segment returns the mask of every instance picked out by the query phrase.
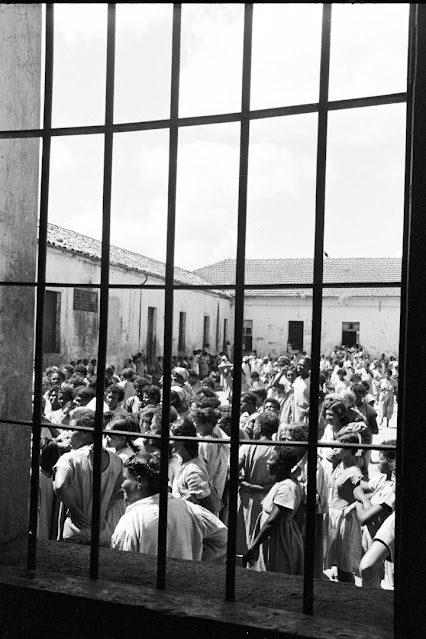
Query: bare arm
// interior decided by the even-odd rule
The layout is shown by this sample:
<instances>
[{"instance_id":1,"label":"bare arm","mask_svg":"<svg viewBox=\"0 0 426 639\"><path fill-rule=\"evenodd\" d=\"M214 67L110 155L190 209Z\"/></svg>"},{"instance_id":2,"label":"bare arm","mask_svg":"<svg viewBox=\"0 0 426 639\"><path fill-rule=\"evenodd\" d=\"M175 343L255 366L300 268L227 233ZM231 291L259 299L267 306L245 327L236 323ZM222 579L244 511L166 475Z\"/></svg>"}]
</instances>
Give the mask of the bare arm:
<instances>
[{"instance_id":1,"label":"bare arm","mask_svg":"<svg viewBox=\"0 0 426 639\"><path fill-rule=\"evenodd\" d=\"M248 564L253 564L256 559L257 551L258 547L270 536L273 530L283 518L287 518L292 511L284 507L274 504L269 516L256 537L253 541L247 553L246 557Z\"/></svg>"}]
</instances>

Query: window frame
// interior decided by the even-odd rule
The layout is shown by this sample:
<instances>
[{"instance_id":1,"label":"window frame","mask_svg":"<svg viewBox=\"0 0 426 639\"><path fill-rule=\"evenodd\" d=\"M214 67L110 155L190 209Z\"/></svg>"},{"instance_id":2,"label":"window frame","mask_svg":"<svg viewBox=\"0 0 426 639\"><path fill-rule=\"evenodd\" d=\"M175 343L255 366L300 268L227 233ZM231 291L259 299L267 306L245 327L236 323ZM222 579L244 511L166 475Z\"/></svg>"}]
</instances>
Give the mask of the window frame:
<instances>
[{"instance_id":1,"label":"window frame","mask_svg":"<svg viewBox=\"0 0 426 639\"><path fill-rule=\"evenodd\" d=\"M60 353L60 349L61 345L60 338L61 333L60 330L61 303L61 292L49 289L46 290L45 305L44 342L43 345L44 354L47 355ZM47 312L47 308L49 304L49 297L51 300L51 305L54 310L52 314L53 320L53 324L50 331L48 325L48 321L49 316ZM54 345L53 349L47 347L50 345ZM51 339L49 342L49 333L51 335Z\"/></svg>"},{"instance_id":2,"label":"window frame","mask_svg":"<svg viewBox=\"0 0 426 639\"><path fill-rule=\"evenodd\" d=\"M416 123L414 115L422 111L413 96L424 97L414 83L418 54L423 68L426 64L426 10L420 5L411 5L408 88L404 93L330 102L328 98L328 84L330 45L331 4L323 4L323 17L319 100L317 104L266 109L261 112L250 111L250 82L253 5L245 4L242 98L241 112L235 114L178 119L181 16L181 4L173 6L171 106L170 118L162 125L170 130L169 186L166 270L165 274L164 379L170 379L173 325L173 295L177 287L174 282L174 258L177 156L179 127L204 122L241 122L236 281L232 287L235 291L234 370L233 418L231 440L231 464L230 509L236 511L238 480L238 414L241 385L242 341L245 285L244 271L246 226L249 125L252 119L297 113L318 112L317 188L315 226L314 270L312 286L313 291L311 387L319 388L319 371L323 288L346 288L348 283L323 283L326 154L327 148L327 117L331 110L407 102L407 150L404 225L404 245L401 282L391 283L395 287L401 287L400 363L401 377L400 383L402 412L398 419L397 457L403 459L405 391L404 379L406 362L405 347L408 342L407 327L409 323L409 294L414 288L414 271L409 268L408 256L410 247L417 239L410 234L411 222L418 223L422 194L426 189L423 185L420 164L413 164L413 127ZM27 565L28 570L36 569L39 446L41 429L44 328L46 291L46 257L51 137L101 132L105 136L102 242L97 398L94 456L93 511L92 540L90 558L90 577L97 580L99 572L99 527L103 381L106 363L109 283L109 264L113 137L115 132L146 130L158 127L158 123L146 122L115 125L113 117L115 44L115 4L108 5L107 70L105 124L101 126L69 127L58 130L52 128L53 44L54 5L46 4L45 73L43 127L37 130L0 132L0 139L38 137L43 139L41 174L38 274L35 284L37 307L35 338L35 374L31 489ZM318 425L311 418L308 448L308 481L303 612L313 614L313 547L312 541L315 528L315 484ZM167 483L168 413L170 402L170 384L164 384L163 402L161 482L157 587L164 589L166 580ZM235 525L229 528L228 557L226 572L226 601L235 600ZM403 516L397 516L397 548L401 541L401 531L408 521L404 509ZM316 415L318 410L318 392L311 392L310 415ZM402 489L400 481L397 487L397 498L403 507ZM409 199L412 180L416 189L413 201ZM404 595L399 585L394 592L397 600ZM403 622L401 614L397 619L397 629L402 630ZM420 129L419 142L425 142L426 133ZM389 282L375 283L374 287L390 287ZM30 284L5 282L1 284L16 286ZM360 282L357 287L373 287L372 284ZM178 287L197 290L197 286ZM380 449L376 444L365 447Z\"/></svg>"},{"instance_id":3,"label":"window frame","mask_svg":"<svg viewBox=\"0 0 426 639\"><path fill-rule=\"evenodd\" d=\"M304 320L288 320L288 338L287 343L291 343L290 344L293 351L304 351ZM298 335L301 331L301 345L296 343L299 338ZM296 328L302 330L295 330ZM296 333L296 336L293 335Z\"/></svg>"},{"instance_id":4,"label":"window frame","mask_svg":"<svg viewBox=\"0 0 426 639\"><path fill-rule=\"evenodd\" d=\"M186 312L180 310L179 317L179 322L178 345L178 352L183 354L186 349Z\"/></svg>"}]
</instances>

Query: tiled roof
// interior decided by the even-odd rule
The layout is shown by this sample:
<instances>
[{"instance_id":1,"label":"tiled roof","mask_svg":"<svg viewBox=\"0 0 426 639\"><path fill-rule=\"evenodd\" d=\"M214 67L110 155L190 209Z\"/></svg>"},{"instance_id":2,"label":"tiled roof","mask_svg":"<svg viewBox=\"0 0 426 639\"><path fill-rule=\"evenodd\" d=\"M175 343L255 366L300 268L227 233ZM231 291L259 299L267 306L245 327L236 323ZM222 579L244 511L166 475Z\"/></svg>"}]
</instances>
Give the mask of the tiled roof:
<instances>
[{"instance_id":1,"label":"tiled roof","mask_svg":"<svg viewBox=\"0 0 426 639\"><path fill-rule=\"evenodd\" d=\"M253 285L272 284L308 284L307 289L263 289L245 291L247 296L292 296L309 295L312 291L308 288L313 279L313 259L306 258L296 259L250 259L245 261L245 283ZM401 281L401 258L324 258L324 284L331 283L373 283L384 282L395 283ZM196 270L196 274L217 286L235 283L236 259L228 259ZM324 289L324 296L340 296L344 295L357 296L382 296L399 295L399 289L394 287L380 288L369 288Z\"/></svg>"},{"instance_id":2,"label":"tiled roof","mask_svg":"<svg viewBox=\"0 0 426 639\"><path fill-rule=\"evenodd\" d=\"M48 245L66 250L76 254L91 258L100 261L102 245L100 241L86 236L71 230L48 223ZM161 262L138 254L115 246L111 246L110 255L110 264L127 268L149 275L159 277L165 279L165 264ZM207 285L210 283L196 274L177 267L174 268L175 279L175 283L194 285ZM226 294L222 290L220 294Z\"/></svg>"},{"instance_id":3,"label":"tiled roof","mask_svg":"<svg viewBox=\"0 0 426 639\"><path fill-rule=\"evenodd\" d=\"M339 297L343 298L356 297L400 297L400 289L395 287L376 287L372 288L323 288L323 298L332 297ZM312 297L312 289L257 289L253 290L246 290L245 297L280 297L284 296L289 297Z\"/></svg>"}]
</instances>

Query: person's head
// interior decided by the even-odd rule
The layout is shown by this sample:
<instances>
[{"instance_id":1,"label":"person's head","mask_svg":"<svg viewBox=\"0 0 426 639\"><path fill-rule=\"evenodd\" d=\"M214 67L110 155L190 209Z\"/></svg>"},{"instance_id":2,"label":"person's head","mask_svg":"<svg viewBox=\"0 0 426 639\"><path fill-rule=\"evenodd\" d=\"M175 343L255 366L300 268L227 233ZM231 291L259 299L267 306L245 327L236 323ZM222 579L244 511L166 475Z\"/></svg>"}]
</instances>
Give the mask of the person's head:
<instances>
[{"instance_id":1,"label":"person's head","mask_svg":"<svg viewBox=\"0 0 426 639\"><path fill-rule=\"evenodd\" d=\"M207 398L216 398L218 397L215 391L210 388L210 387L206 385L207 386L202 386L199 391L195 394L194 398L202 397Z\"/></svg>"},{"instance_id":2,"label":"person's head","mask_svg":"<svg viewBox=\"0 0 426 639\"><path fill-rule=\"evenodd\" d=\"M257 408L263 405L264 402L267 396L267 390L264 388L258 388L256 389L252 389L251 388L250 393L252 393L257 397L257 401L256 406Z\"/></svg>"},{"instance_id":3,"label":"person's head","mask_svg":"<svg viewBox=\"0 0 426 639\"><path fill-rule=\"evenodd\" d=\"M153 384L145 386L144 385L142 398L142 402L144 406L151 405L155 406L159 405L161 398L161 391L159 387Z\"/></svg>"},{"instance_id":4,"label":"person's head","mask_svg":"<svg viewBox=\"0 0 426 639\"><path fill-rule=\"evenodd\" d=\"M250 374L250 378L251 378L253 382L258 381L259 381L260 377L259 373L256 371L252 371Z\"/></svg>"},{"instance_id":5,"label":"person's head","mask_svg":"<svg viewBox=\"0 0 426 639\"><path fill-rule=\"evenodd\" d=\"M344 389L339 393L341 398L347 409L351 407L355 404L355 400L356 398L354 392L350 389Z\"/></svg>"},{"instance_id":6,"label":"person's head","mask_svg":"<svg viewBox=\"0 0 426 639\"><path fill-rule=\"evenodd\" d=\"M358 446L361 442L361 436L357 433L346 433L345 431L343 435L340 431L336 434L335 442L335 446L332 450L333 452L333 456L339 461L348 456L349 455L355 456L358 450ZM341 447L340 444L354 444L354 447Z\"/></svg>"},{"instance_id":7,"label":"person's head","mask_svg":"<svg viewBox=\"0 0 426 639\"><path fill-rule=\"evenodd\" d=\"M343 380L346 376L346 371L342 368L336 372L337 378L338 376L340 380Z\"/></svg>"},{"instance_id":8,"label":"person's head","mask_svg":"<svg viewBox=\"0 0 426 639\"><path fill-rule=\"evenodd\" d=\"M136 395L140 401L143 401L143 393L144 389L148 384L149 386L149 381L144 378L137 376L133 381L133 385L135 389Z\"/></svg>"},{"instance_id":9,"label":"person's head","mask_svg":"<svg viewBox=\"0 0 426 639\"><path fill-rule=\"evenodd\" d=\"M60 386L65 380L65 376L63 372L59 370L56 370L52 372L50 379L51 379L51 383L56 386Z\"/></svg>"},{"instance_id":10,"label":"person's head","mask_svg":"<svg viewBox=\"0 0 426 639\"><path fill-rule=\"evenodd\" d=\"M278 415L280 411L281 407L279 401L274 398L266 398L264 401L263 406L264 412L269 412Z\"/></svg>"},{"instance_id":11,"label":"person's head","mask_svg":"<svg viewBox=\"0 0 426 639\"><path fill-rule=\"evenodd\" d=\"M219 406L219 411L220 415L217 424L228 436L231 436L231 432L232 410L232 405Z\"/></svg>"},{"instance_id":12,"label":"person's head","mask_svg":"<svg viewBox=\"0 0 426 639\"><path fill-rule=\"evenodd\" d=\"M67 381L67 383L72 384L72 386L76 389L77 387L84 386L86 385L84 377L83 377L77 373L74 372Z\"/></svg>"},{"instance_id":13,"label":"person's head","mask_svg":"<svg viewBox=\"0 0 426 639\"><path fill-rule=\"evenodd\" d=\"M62 372L64 376L64 381L67 381L71 376L74 372L74 368L73 366L69 364L65 364L62 368Z\"/></svg>"},{"instance_id":14,"label":"person's head","mask_svg":"<svg viewBox=\"0 0 426 639\"><path fill-rule=\"evenodd\" d=\"M76 373L83 377L84 378L85 377L87 373L87 369L85 365L82 363L78 363L74 368L74 373Z\"/></svg>"},{"instance_id":15,"label":"person's head","mask_svg":"<svg viewBox=\"0 0 426 639\"><path fill-rule=\"evenodd\" d=\"M359 406L363 404L367 391L366 387L361 383L357 383L352 385L351 389L355 396L355 406Z\"/></svg>"},{"instance_id":16,"label":"person's head","mask_svg":"<svg viewBox=\"0 0 426 639\"><path fill-rule=\"evenodd\" d=\"M95 389L85 386L81 386L74 389L74 401L77 406L81 407L85 407L96 395Z\"/></svg>"},{"instance_id":17,"label":"person's head","mask_svg":"<svg viewBox=\"0 0 426 639\"><path fill-rule=\"evenodd\" d=\"M140 431L145 434L148 431L152 430L152 425L154 418L157 414L158 409L162 410L160 406L149 405L142 410L139 415L139 421ZM159 422L161 425L161 414Z\"/></svg>"},{"instance_id":18,"label":"person's head","mask_svg":"<svg viewBox=\"0 0 426 639\"><path fill-rule=\"evenodd\" d=\"M182 388L176 388L176 387L170 390L170 405L176 408L179 414L185 412L187 406L186 403L187 396L185 390Z\"/></svg>"},{"instance_id":19,"label":"person's head","mask_svg":"<svg viewBox=\"0 0 426 639\"><path fill-rule=\"evenodd\" d=\"M194 370L190 369L188 371L188 380L187 380L190 386L194 386L197 382L198 380L198 376L196 372Z\"/></svg>"},{"instance_id":20,"label":"person's head","mask_svg":"<svg viewBox=\"0 0 426 639\"><path fill-rule=\"evenodd\" d=\"M246 412L250 414L256 411L257 401L257 397L253 393L249 392L243 394L241 398L240 409L242 414Z\"/></svg>"},{"instance_id":21,"label":"person's head","mask_svg":"<svg viewBox=\"0 0 426 639\"><path fill-rule=\"evenodd\" d=\"M196 427L197 433L203 436L208 435L212 433L214 428L217 423L218 418L218 414L216 410L207 406L206 408L197 408L191 409L189 416L194 423Z\"/></svg>"},{"instance_id":22,"label":"person's head","mask_svg":"<svg viewBox=\"0 0 426 639\"><path fill-rule=\"evenodd\" d=\"M97 381L97 377L94 375L87 375L86 378L86 385L91 388L96 389ZM105 381L108 382L109 382L108 378L105 377Z\"/></svg>"},{"instance_id":23,"label":"person's head","mask_svg":"<svg viewBox=\"0 0 426 639\"><path fill-rule=\"evenodd\" d=\"M48 398L50 402L52 410L57 410L60 408L59 397L60 390L59 386L53 385L48 392Z\"/></svg>"},{"instance_id":24,"label":"person's head","mask_svg":"<svg viewBox=\"0 0 426 639\"><path fill-rule=\"evenodd\" d=\"M121 376L124 381L132 381L134 377L134 371L130 368L124 368L122 372Z\"/></svg>"},{"instance_id":25,"label":"person's head","mask_svg":"<svg viewBox=\"0 0 426 639\"><path fill-rule=\"evenodd\" d=\"M196 437L197 434L195 424L188 418L184 417L176 420L171 426L171 436L184 437ZM182 457L182 453L186 453L192 458L197 457L198 453L198 441L192 441L185 442L177 440L173 440L173 450Z\"/></svg>"},{"instance_id":26,"label":"person's head","mask_svg":"<svg viewBox=\"0 0 426 639\"><path fill-rule=\"evenodd\" d=\"M138 450L134 443L135 436L127 435L109 434L109 431L113 430L122 431L126 431L134 433L140 433L139 428L135 419L131 414L127 415L122 414L114 416L107 425L105 429L107 432L106 437L107 447L116 449L116 452L124 448L129 447L135 452Z\"/></svg>"},{"instance_id":27,"label":"person's head","mask_svg":"<svg viewBox=\"0 0 426 639\"><path fill-rule=\"evenodd\" d=\"M123 388L117 384L111 384L108 388L106 395L106 402L108 406L109 410L115 410L119 403L123 401L125 393Z\"/></svg>"},{"instance_id":28,"label":"person's head","mask_svg":"<svg viewBox=\"0 0 426 639\"><path fill-rule=\"evenodd\" d=\"M297 372L294 366L289 366L286 372L286 376L287 380L291 383L293 383L297 376Z\"/></svg>"},{"instance_id":29,"label":"person's head","mask_svg":"<svg viewBox=\"0 0 426 639\"><path fill-rule=\"evenodd\" d=\"M388 476L394 474L396 469L396 450L380 450L379 453L378 471ZM386 440L382 442L382 445L395 446L396 448L396 439Z\"/></svg>"},{"instance_id":30,"label":"person's head","mask_svg":"<svg viewBox=\"0 0 426 639\"><path fill-rule=\"evenodd\" d=\"M220 405L220 400L214 392L212 396L207 396L201 391L195 395L192 399L190 409L199 408L207 408L218 409Z\"/></svg>"},{"instance_id":31,"label":"person's head","mask_svg":"<svg viewBox=\"0 0 426 639\"><path fill-rule=\"evenodd\" d=\"M267 462L267 468L270 474L278 479L281 478L290 477L291 472L292 470L299 460L299 455L296 447L288 446L275 446Z\"/></svg>"},{"instance_id":32,"label":"person's head","mask_svg":"<svg viewBox=\"0 0 426 639\"><path fill-rule=\"evenodd\" d=\"M342 427L349 423L349 417L347 409L344 403L341 399L336 399L327 402L324 399L323 408L324 412L326 421L331 425L336 432Z\"/></svg>"},{"instance_id":33,"label":"person's head","mask_svg":"<svg viewBox=\"0 0 426 639\"><path fill-rule=\"evenodd\" d=\"M92 444L94 440L95 412L89 409L82 407L77 407L70 412L70 421L69 425L70 435L70 445L73 450L79 449L83 446ZM80 428L86 428L89 430L74 430L76 426Z\"/></svg>"},{"instance_id":34,"label":"person's head","mask_svg":"<svg viewBox=\"0 0 426 639\"><path fill-rule=\"evenodd\" d=\"M391 369L387 369L385 373L387 378L390 379L392 376L392 371Z\"/></svg>"},{"instance_id":35,"label":"person's head","mask_svg":"<svg viewBox=\"0 0 426 639\"><path fill-rule=\"evenodd\" d=\"M368 394L370 388L369 384L367 380L362 380L361 383L364 387L366 390L366 394Z\"/></svg>"},{"instance_id":36,"label":"person's head","mask_svg":"<svg viewBox=\"0 0 426 639\"><path fill-rule=\"evenodd\" d=\"M49 391L51 387L51 385L50 378L45 375L43 375L42 382L42 387L43 393L45 393Z\"/></svg>"},{"instance_id":37,"label":"person's head","mask_svg":"<svg viewBox=\"0 0 426 639\"><path fill-rule=\"evenodd\" d=\"M272 435L278 431L279 424L279 420L278 416L274 413L270 412L264 412L259 415L258 424L260 432L260 435L268 439L272 439Z\"/></svg>"},{"instance_id":38,"label":"person's head","mask_svg":"<svg viewBox=\"0 0 426 639\"><path fill-rule=\"evenodd\" d=\"M174 383L177 384L182 385L185 383L188 378L188 372L186 368L181 366L180 366L173 368L172 374L172 378Z\"/></svg>"},{"instance_id":39,"label":"person's head","mask_svg":"<svg viewBox=\"0 0 426 639\"><path fill-rule=\"evenodd\" d=\"M215 382L213 378L211 377L207 377L202 380L202 387L209 388L210 390L214 390Z\"/></svg>"},{"instance_id":40,"label":"person's head","mask_svg":"<svg viewBox=\"0 0 426 639\"><path fill-rule=\"evenodd\" d=\"M292 422L285 427L282 433L281 439L285 441L308 441L309 437L309 424L306 423ZM307 448L301 446L297 447L298 455L298 459L302 458L307 450Z\"/></svg>"},{"instance_id":41,"label":"person's head","mask_svg":"<svg viewBox=\"0 0 426 639\"><path fill-rule=\"evenodd\" d=\"M41 437L40 442L40 455L39 464L41 469L51 474L54 466L58 460L60 455L59 450L58 444L53 440L46 437Z\"/></svg>"},{"instance_id":42,"label":"person's head","mask_svg":"<svg viewBox=\"0 0 426 639\"><path fill-rule=\"evenodd\" d=\"M300 376L304 379L306 379L309 375L311 368L311 362L310 358L306 357L302 357L299 361L297 368L297 370Z\"/></svg>"},{"instance_id":43,"label":"person's head","mask_svg":"<svg viewBox=\"0 0 426 639\"><path fill-rule=\"evenodd\" d=\"M153 416L149 430L159 430L161 433L162 423L162 407L161 405L154 408L154 412ZM172 406L170 406L169 419L169 425L173 424L175 421L179 419L179 415L176 409Z\"/></svg>"},{"instance_id":44,"label":"person's head","mask_svg":"<svg viewBox=\"0 0 426 639\"><path fill-rule=\"evenodd\" d=\"M67 385L63 385L59 392L58 397L59 405L61 409L68 403L72 401L73 399L74 393L74 389L72 385L68 384Z\"/></svg>"},{"instance_id":45,"label":"person's head","mask_svg":"<svg viewBox=\"0 0 426 639\"><path fill-rule=\"evenodd\" d=\"M137 453L126 460L124 464L123 473L123 480L122 487L126 504L130 505L141 499L151 495L157 494L160 490L160 458L158 453Z\"/></svg>"}]
</instances>

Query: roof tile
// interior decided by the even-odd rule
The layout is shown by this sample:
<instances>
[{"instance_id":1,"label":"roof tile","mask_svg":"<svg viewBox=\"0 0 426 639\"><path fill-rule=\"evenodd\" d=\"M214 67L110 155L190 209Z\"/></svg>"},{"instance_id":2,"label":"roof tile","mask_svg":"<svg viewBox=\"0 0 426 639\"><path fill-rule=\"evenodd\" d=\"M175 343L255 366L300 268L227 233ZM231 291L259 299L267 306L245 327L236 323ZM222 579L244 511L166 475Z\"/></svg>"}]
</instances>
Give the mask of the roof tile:
<instances>
[{"instance_id":1,"label":"roof tile","mask_svg":"<svg viewBox=\"0 0 426 639\"><path fill-rule=\"evenodd\" d=\"M308 289L256 290L246 291L246 295L277 296L281 295L292 296L309 294L313 280L313 259L309 258L287 259L250 259L245 261L245 283L249 285L275 284L292 285L306 284ZM390 283L394 284L401 281L401 258L396 258L324 258L323 277L324 284L366 283ZM195 273L216 286L235 283L236 265L236 259L228 259L223 261L197 269ZM369 296L373 295L386 296L399 294L399 289L394 287L380 288L364 288L330 289L324 289L324 296L332 296L345 294L353 296Z\"/></svg>"},{"instance_id":2,"label":"roof tile","mask_svg":"<svg viewBox=\"0 0 426 639\"><path fill-rule=\"evenodd\" d=\"M68 251L100 261L102 248L102 243L97 240L68 229L48 223L48 245L64 249ZM161 262L115 246L110 246L110 264L116 266L120 266L141 272L148 275L165 278L165 264ZM175 283L194 285L207 285L210 283L197 274L175 267L174 271L175 279ZM226 294L222 290L221 294Z\"/></svg>"}]
</instances>

